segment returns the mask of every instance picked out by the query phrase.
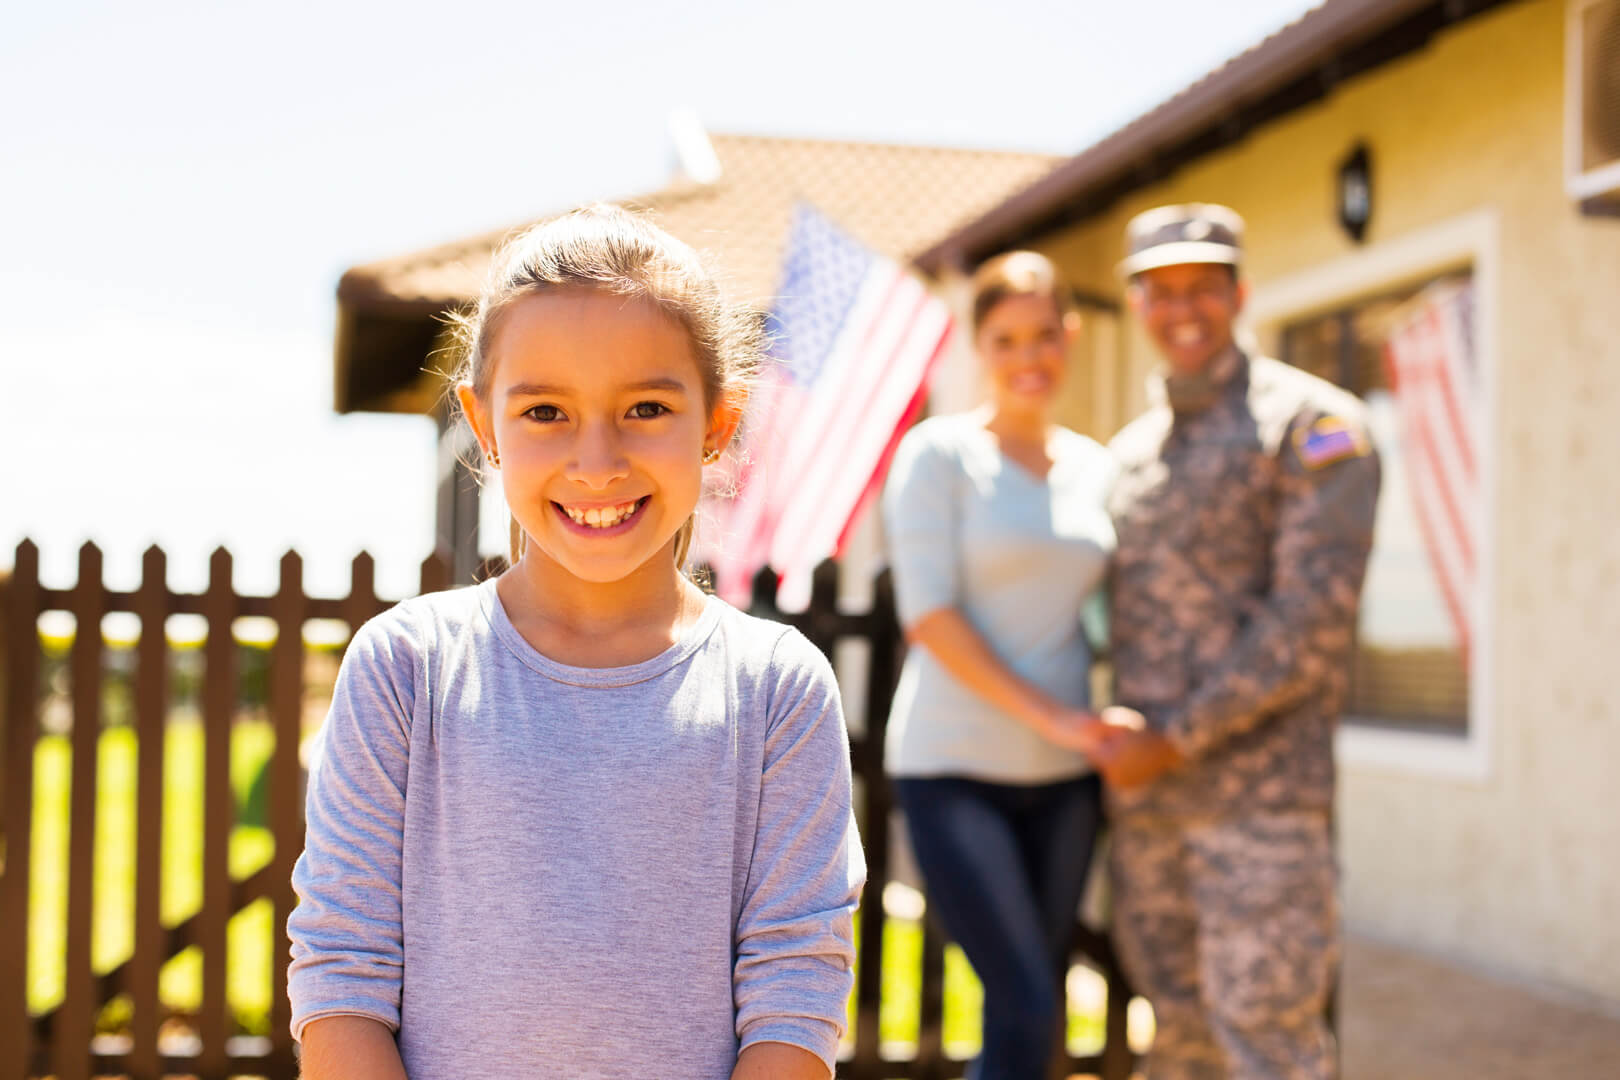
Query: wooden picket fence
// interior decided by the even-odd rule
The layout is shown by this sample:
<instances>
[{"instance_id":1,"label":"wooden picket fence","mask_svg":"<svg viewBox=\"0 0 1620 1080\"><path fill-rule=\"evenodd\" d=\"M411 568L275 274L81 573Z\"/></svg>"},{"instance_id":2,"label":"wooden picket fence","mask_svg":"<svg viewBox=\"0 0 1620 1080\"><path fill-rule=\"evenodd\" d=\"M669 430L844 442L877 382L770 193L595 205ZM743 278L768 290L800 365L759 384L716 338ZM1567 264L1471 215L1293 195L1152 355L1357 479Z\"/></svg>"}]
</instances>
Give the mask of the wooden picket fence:
<instances>
[{"instance_id":1,"label":"wooden picket fence","mask_svg":"<svg viewBox=\"0 0 1620 1080\"><path fill-rule=\"evenodd\" d=\"M232 557L222 548L211 557L207 589L197 594L169 590L166 555L155 546L144 554L140 587L127 592L104 587L101 552L91 543L81 548L77 583L69 590L41 586L38 547L26 540L17 547L10 579L0 585L0 652L4 660L3 758L0 762L0 824L5 848L0 887L0 1080L50 1076L60 1080L119 1075L145 1080L176 1074L214 1080L237 1076L292 1080L297 1074L285 983L285 921L296 899L289 880L303 837L303 775L299 759L306 657L303 630L308 619L340 620L352 629L390 605L374 594L374 561L364 553L353 561L349 594L339 599L304 594L301 557L290 551L280 562L280 585L272 596L240 595L232 587ZM918 1041L903 1058L880 1041L879 1006L882 983L883 888L891 880L890 791L882 761L885 720L904 648L886 578L877 581L875 605L860 614L838 610L836 566L828 562L816 572L811 605L803 614L784 614L776 608L774 575L763 574L754 584L754 611L796 625L829 656L843 639L863 639L869 646L864 729L852 737L853 767L864 796L861 825L870 874L862 905L853 1054L839 1064L838 1075L856 1080L942 1080L962 1073L942 1042L945 938L925 921ZM71 744L64 991L60 1003L42 1015L31 1015L27 999L35 760L41 734L41 614L69 612L76 626L67 660ZM99 627L108 613L133 614L143 628L135 649L132 720L137 758L135 781L133 949L111 970L95 971L92 960L94 838L105 645ZM165 772L163 743L172 702L165 622L172 615L201 616L207 626L200 697L203 740L202 902L190 917L166 926L160 912ZM275 847L268 864L243 879L232 878L228 851L237 813L230 773L230 733L238 712L239 678L232 622L247 615L270 619L277 630L268 658L267 708L275 744L267 765L267 822ZM225 993L227 924L233 915L262 898L272 904L273 954L267 1035L241 1035ZM1076 953L1106 978L1106 1040L1101 1053L1070 1059L1070 1071L1126 1080L1134 1062L1124 1034L1129 991L1106 938L1082 923ZM203 995L196 1014L171 1015L159 999L159 972L171 958L194 945L200 949ZM449 587L449 562L436 554L422 563L419 585L424 592ZM124 1030L97 1033L103 1007L122 994L130 1005Z\"/></svg>"}]
</instances>

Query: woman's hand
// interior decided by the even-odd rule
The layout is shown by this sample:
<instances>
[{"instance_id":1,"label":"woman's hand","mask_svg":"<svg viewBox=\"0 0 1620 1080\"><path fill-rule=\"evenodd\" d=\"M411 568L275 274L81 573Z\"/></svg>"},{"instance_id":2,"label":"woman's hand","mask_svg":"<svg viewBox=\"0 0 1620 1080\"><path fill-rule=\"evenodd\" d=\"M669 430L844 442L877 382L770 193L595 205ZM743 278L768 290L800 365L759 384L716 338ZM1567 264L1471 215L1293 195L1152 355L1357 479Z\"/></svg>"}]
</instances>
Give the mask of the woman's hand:
<instances>
[{"instance_id":1,"label":"woman's hand","mask_svg":"<svg viewBox=\"0 0 1620 1080\"><path fill-rule=\"evenodd\" d=\"M1171 742L1147 726L1144 715L1137 711L1119 705L1103 709L1099 722L1107 729L1101 738L1096 752L1092 757L1107 783L1117 789L1128 789L1151 783L1167 772L1183 764L1183 758Z\"/></svg>"},{"instance_id":2,"label":"woman's hand","mask_svg":"<svg viewBox=\"0 0 1620 1080\"><path fill-rule=\"evenodd\" d=\"M1095 758L1103 748L1103 744L1111 735L1109 726L1102 718L1088 710L1073 708L1062 708L1053 711L1039 730L1048 741L1060 747L1085 754L1089 758Z\"/></svg>"}]
</instances>

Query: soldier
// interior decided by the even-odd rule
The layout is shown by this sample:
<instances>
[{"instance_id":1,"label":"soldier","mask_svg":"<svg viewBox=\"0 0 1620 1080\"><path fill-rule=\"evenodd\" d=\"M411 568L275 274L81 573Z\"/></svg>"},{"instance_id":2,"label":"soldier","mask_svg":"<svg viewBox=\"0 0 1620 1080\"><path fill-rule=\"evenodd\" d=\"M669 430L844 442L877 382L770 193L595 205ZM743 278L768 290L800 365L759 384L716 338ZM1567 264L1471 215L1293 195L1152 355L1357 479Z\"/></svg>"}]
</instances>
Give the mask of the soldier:
<instances>
[{"instance_id":1,"label":"soldier","mask_svg":"<svg viewBox=\"0 0 1620 1080\"><path fill-rule=\"evenodd\" d=\"M1109 504L1119 537L1113 579L1113 655L1118 705L1102 716L1113 726L1099 763L1110 786L1116 942L1128 974L1153 1006L1158 1030L1146 1073L1149 1080L1321 1078L1336 1074L1336 1050L1323 1016L1339 958L1336 868L1329 823L1334 791L1333 731L1345 697L1359 594L1371 540L1380 471L1358 399L1321 379L1239 347L1232 331L1246 292L1238 276L1243 221L1226 207L1197 204L1157 208L1135 217L1127 228L1128 256L1120 266L1132 308L1165 361L1149 409L1119 433L1110 446L1121 472Z\"/></svg>"}]
</instances>

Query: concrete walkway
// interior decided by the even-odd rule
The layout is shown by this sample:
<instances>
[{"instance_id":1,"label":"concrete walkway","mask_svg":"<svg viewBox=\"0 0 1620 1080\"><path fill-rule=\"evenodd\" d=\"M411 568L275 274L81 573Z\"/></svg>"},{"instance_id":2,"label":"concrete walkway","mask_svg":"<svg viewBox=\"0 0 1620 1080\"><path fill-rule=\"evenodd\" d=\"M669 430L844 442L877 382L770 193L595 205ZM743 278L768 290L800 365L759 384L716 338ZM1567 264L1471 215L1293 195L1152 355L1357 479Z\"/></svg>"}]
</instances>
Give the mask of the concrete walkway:
<instances>
[{"instance_id":1,"label":"concrete walkway","mask_svg":"<svg viewBox=\"0 0 1620 1080\"><path fill-rule=\"evenodd\" d=\"M1557 1003L1515 986L1480 977L1404 951L1353 939L1346 949L1340 1024L1344 1080L1617 1080L1620 1076L1620 1020Z\"/></svg>"}]
</instances>

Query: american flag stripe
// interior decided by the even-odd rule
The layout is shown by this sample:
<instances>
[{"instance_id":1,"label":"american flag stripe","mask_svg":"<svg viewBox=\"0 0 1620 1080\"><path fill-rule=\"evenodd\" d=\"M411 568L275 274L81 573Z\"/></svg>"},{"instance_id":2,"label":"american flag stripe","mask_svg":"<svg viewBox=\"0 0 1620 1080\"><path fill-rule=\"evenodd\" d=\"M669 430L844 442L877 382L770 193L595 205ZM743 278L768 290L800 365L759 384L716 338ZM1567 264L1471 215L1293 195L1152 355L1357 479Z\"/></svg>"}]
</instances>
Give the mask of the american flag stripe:
<instances>
[{"instance_id":1,"label":"american flag stripe","mask_svg":"<svg viewBox=\"0 0 1620 1080\"><path fill-rule=\"evenodd\" d=\"M1461 563L1448 548L1456 533L1437 525L1434 519L1437 499L1433 491L1433 473L1427 468L1412 469L1409 481L1414 492L1415 516L1425 544L1431 555L1431 562L1442 597L1452 620L1459 644L1465 655L1469 649L1472 621L1465 598L1468 588L1466 579L1460 571Z\"/></svg>"},{"instance_id":2,"label":"american flag stripe","mask_svg":"<svg viewBox=\"0 0 1620 1080\"><path fill-rule=\"evenodd\" d=\"M835 550L841 553L845 550L855 525L865 513L880 490L899 445L907 431L921 414L928 395L927 383L919 386L904 412L900 423L892 434L869 481L859 500L855 511L839 536ZM931 373L948 348L952 335L948 333L942 337L928 366Z\"/></svg>"},{"instance_id":3,"label":"american flag stripe","mask_svg":"<svg viewBox=\"0 0 1620 1080\"><path fill-rule=\"evenodd\" d=\"M1433 426L1418 425L1413 433L1417 452L1413 457L1413 467L1421 481L1426 494L1427 510L1447 526L1442 536L1451 549L1445 563L1448 568L1454 564L1466 575L1471 575L1474 568L1473 552L1462 502L1463 494L1457 472L1449 466L1448 455L1437 439Z\"/></svg>"},{"instance_id":4,"label":"american flag stripe","mask_svg":"<svg viewBox=\"0 0 1620 1080\"><path fill-rule=\"evenodd\" d=\"M803 490L780 520L771 563L784 567L812 565L818 557L835 553L846 522L837 518L852 513L877 470L894 435L949 328L947 319L918 310L905 330L904 338L893 343L890 366L867 400L856 402L829 436L816 460L806 469L802 480ZM865 417L873 415L896 419L886 424L866 423Z\"/></svg>"},{"instance_id":5,"label":"american flag stripe","mask_svg":"<svg viewBox=\"0 0 1620 1080\"><path fill-rule=\"evenodd\" d=\"M1471 350L1472 293L1468 285L1445 284L1422 293L1395 324L1386 343L1386 360L1392 373L1401 428L1404 461L1419 526L1439 588L1452 618L1457 638L1465 653L1473 636L1478 560L1478 507L1474 418L1477 393Z\"/></svg>"},{"instance_id":6,"label":"american flag stripe","mask_svg":"<svg viewBox=\"0 0 1620 1080\"><path fill-rule=\"evenodd\" d=\"M776 524L769 562L783 572L783 602L794 607L808 600L809 572L821 559L838 552L838 544L874 477L952 323L946 308L892 263L876 271L896 278L893 289L880 280L873 286L886 294L886 302L873 321L855 368L863 377L852 381L840 396L841 408L817 429L822 433L814 452L803 458L794 478L795 495Z\"/></svg>"},{"instance_id":7,"label":"american flag stripe","mask_svg":"<svg viewBox=\"0 0 1620 1080\"><path fill-rule=\"evenodd\" d=\"M1440 311L1431 307L1426 314L1438 360L1434 365L1434 387L1450 430L1448 443L1454 448L1465 476L1471 483L1475 473L1472 443L1458 398L1456 379L1460 372L1454 371L1456 357L1460 357L1465 343L1456 319L1442 319Z\"/></svg>"},{"instance_id":8,"label":"american flag stripe","mask_svg":"<svg viewBox=\"0 0 1620 1080\"><path fill-rule=\"evenodd\" d=\"M778 602L788 611L807 603L811 572L820 561L839 552L860 509L869 502L905 426L918 411L927 377L953 330L949 309L897 264L866 249L812 207L797 208L784 259L781 289L773 314L781 364L769 373L750 404L735 497L710 503L715 543L699 538L700 556L715 566L719 586L729 599L741 600L754 573L768 562L781 576Z\"/></svg>"}]
</instances>

